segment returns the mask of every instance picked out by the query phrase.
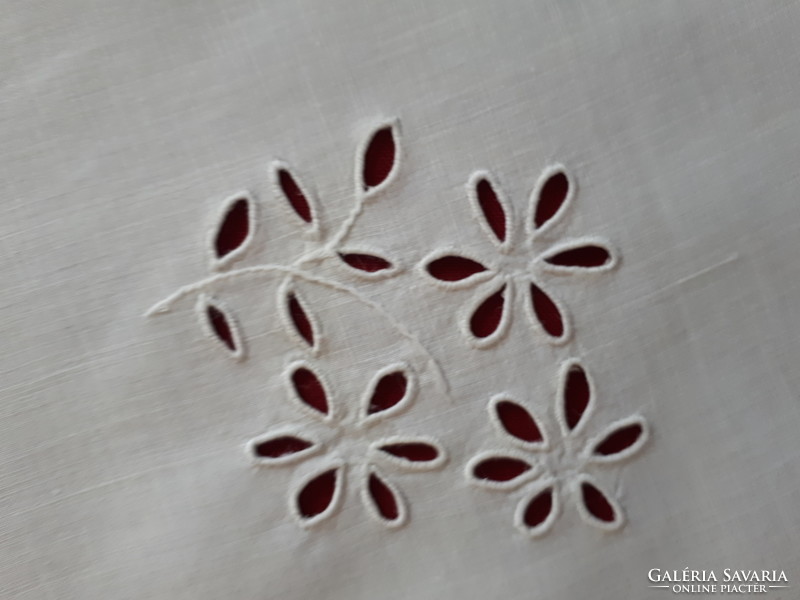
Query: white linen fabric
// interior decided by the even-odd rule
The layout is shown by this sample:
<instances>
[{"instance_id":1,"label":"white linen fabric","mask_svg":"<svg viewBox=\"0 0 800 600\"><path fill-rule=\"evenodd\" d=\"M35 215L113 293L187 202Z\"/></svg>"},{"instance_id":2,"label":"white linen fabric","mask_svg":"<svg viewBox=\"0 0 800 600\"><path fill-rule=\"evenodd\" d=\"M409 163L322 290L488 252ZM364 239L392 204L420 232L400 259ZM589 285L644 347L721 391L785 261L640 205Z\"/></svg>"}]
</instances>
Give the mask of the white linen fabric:
<instances>
[{"instance_id":1,"label":"white linen fabric","mask_svg":"<svg viewBox=\"0 0 800 600\"><path fill-rule=\"evenodd\" d=\"M794 598L800 583L800 407L797 390L800 379L800 212L797 153L800 142L800 5L795 2L594 1L266 2L262 0L10 2L0 17L2 92L0 123L2 333L0 447L0 597L19 599L260 599L663 598L673 593L648 580L649 570L784 570L789 588L770 589L765 597Z\"/></svg>"}]
</instances>

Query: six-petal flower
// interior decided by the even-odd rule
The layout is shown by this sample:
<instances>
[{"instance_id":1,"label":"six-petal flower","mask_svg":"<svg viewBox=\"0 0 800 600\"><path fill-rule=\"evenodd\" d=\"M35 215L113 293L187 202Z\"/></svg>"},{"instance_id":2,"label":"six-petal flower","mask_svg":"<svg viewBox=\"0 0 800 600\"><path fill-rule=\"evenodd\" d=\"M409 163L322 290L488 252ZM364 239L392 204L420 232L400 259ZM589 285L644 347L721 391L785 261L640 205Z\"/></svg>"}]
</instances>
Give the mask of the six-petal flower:
<instances>
[{"instance_id":1,"label":"six-petal flower","mask_svg":"<svg viewBox=\"0 0 800 600\"><path fill-rule=\"evenodd\" d=\"M471 343L478 348L488 347L502 339L511 324L514 302L519 298L532 326L554 344L565 343L571 335L571 322L565 307L555 296L545 290L541 282L545 275L599 272L609 270L617 264L618 258L608 242L601 238L580 238L550 246L540 251L538 246L569 210L575 194L575 184L561 165L546 169L533 191L524 222L516 222L510 204L492 175L483 171L474 174L466 186L475 217L496 251L494 258L485 260L456 249L441 249L427 256L422 263L423 271L446 289L460 289L485 284L460 318L461 329Z\"/></svg>"},{"instance_id":2,"label":"six-petal flower","mask_svg":"<svg viewBox=\"0 0 800 600\"><path fill-rule=\"evenodd\" d=\"M324 520L336 512L344 499L347 473L353 472L360 488L360 495L368 513L387 527L397 527L405 523L408 513L407 504L400 491L382 472L382 467L411 471L433 470L441 467L446 461L446 452L436 441L428 437L391 435L375 438L371 435L373 427L408 408L416 394L416 380L409 366L399 363L381 369L370 383L357 411L348 412L344 406L334 401L329 386L309 363L300 361L288 366L286 377L290 397L297 408L317 422L317 427L280 427L250 441L246 448L256 465L263 466L286 466L317 456L319 460L290 496L290 510L303 526L311 526Z\"/></svg>"},{"instance_id":3,"label":"six-petal flower","mask_svg":"<svg viewBox=\"0 0 800 600\"><path fill-rule=\"evenodd\" d=\"M425 436L368 436L374 426L406 409L413 400L417 385L409 367L396 363L376 373L356 411L334 401L330 388L312 365L300 360L287 368L286 379L294 404L317 422L316 426L280 427L247 443L247 451L257 465L277 467L315 460L290 497L290 509L304 527L332 516L344 501L346 479L355 471L362 501L370 515L388 527L402 526L408 516L407 504L397 487L380 472L382 467L420 471L441 468L447 457L438 442ZM488 260L457 249L440 249L422 260L421 270L448 290L483 285L460 319L461 328L474 347L485 348L501 340L511 325L514 303L519 299L531 324L553 344L565 343L571 336L570 317L561 302L542 287L543 276L607 271L616 265L619 257L604 238L581 238L551 245L550 235L574 203L575 182L560 164L545 169L532 192L524 221L515 221L512 207L494 177L486 171L476 172L466 187L474 215L497 254ZM291 265L268 264L229 270L252 249L259 205L247 191L226 198L208 241L211 268L220 273L180 290L155 306L147 314L168 312L174 301L198 293L197 313L208 337L215 338L237 361L245 357L245 345L236 320L226 305L205 293L205 288L234 277L277 272L285 275L278 291L279 313L291 338L314 356L320 355L322 330L295 283L301 279L357 294L345 287L304 272L301 268L330 257L363 279L372 280L397 274L402 265L370 249L345 243L365 203L377 197L397 174L400 156L398 120L379 123L359 149L356 162L356 205L337 231L330 234L322 225L320 207L312 191L284 161L274 161L269 169L274 187L306 237L317 242L317 248L298 257ZM494 396L488 405L492 422L511 448L480 453L466 465L471 483L496 490L524 489L514 517L517 527L534 537L547 532L555 521L564 498L573 496L582 519L605 530L617 529L625 520L618 502L601 488L589 472L593 466L616 463L635 454L648 439L648 427L638 414L616 422L594 438L585 440L583 431L594 406L594 389L589 375L577 361L568 361L562 370L555 412L561 437L557 444L530 410L507 395Z\"/></svg>"},{"instance_id":4,"label":"six-petal flower","mask_svg":"<svg viewBox=\"0 0 800 600\"><path fill-rule=\"evenodd\" d=\"M489 489L500 490L525 489L515 512L514 523L520 530L534 537L547 533L557 518L563 501L568 496L573 497L580 515L585 521L603 530L616 530L624 524L624 513L616 500L606 492L590 473L592 467L617 463L636 454L647 441L649 430L643 417L635 415L613 423L598 435L586 440L584 433L595 404L594 386L590 376L577 360L566 361L561 371L555 411L561 439L559 444L552 444L546 430L530 410L507 395L494 396L489 403L490 418L508 448L480 453L471 459L466 468L466 476L471 483Z\"/></svg>"}]
</instances>

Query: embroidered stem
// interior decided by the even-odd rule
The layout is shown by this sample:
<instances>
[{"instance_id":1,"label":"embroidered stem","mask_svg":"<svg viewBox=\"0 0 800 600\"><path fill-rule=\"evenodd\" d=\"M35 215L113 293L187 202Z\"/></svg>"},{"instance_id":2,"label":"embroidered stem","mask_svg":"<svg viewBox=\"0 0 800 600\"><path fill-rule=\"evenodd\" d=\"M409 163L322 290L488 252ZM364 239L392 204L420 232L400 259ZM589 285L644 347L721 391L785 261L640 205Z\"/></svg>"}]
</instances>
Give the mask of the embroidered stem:
<instances>
[{"instance_id":1,"label":"embroidered stem","mask_svg":"<svg viewBox=\"0 0 800 600\"><path fill-rule=\"evenodd\" d=\"M364 210L365 198L363 193L356 192L356 199L354 205L349 214L327 246L329 248L335 252L343 241L348 237L358 219Z\"/></svg>"},{"instance_id":2,"label":"embroidered stem","mask_svg":"<svg viewBox=\"0 0 800 600\"><path fill-rule=\"evenodd\" d=\"M347 294L379 313L389 322L396 331L411 342L420 351L424 354L434 371L441 390L449 401L453 402L449 389L449 384L439 364L427 349L414 335L395 319L378 304L362 295L348 286L326 278L316 276L300 270L293 266L271 265L258 265L216 274L181 288L146 311L145 316L150 317L170 312L174 304L185 298L208 290L218 284L242 277L251 277L270 276L277 273L284 274L289 278L298 278L313 284L324 286Z\"/></svg>"}]
</instances>

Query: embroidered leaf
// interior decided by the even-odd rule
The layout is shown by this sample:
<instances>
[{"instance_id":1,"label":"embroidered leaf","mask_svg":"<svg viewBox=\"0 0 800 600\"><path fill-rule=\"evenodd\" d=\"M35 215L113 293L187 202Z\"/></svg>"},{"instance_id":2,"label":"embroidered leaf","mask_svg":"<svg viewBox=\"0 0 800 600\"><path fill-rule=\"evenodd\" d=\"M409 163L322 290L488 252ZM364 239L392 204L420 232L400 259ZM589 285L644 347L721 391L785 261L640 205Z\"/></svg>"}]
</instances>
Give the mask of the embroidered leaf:
<instances>
[{"instance_id":1,"label":"embroidered leaf","mask_svg":"<svg viewBox=\"0 0 800 600\"><path fill-rule=\"evenodd\" d=\"M325 415L329 415L329 406L326 392L324 387L317 376L308 368L304 366L299 366L292 371L291 382L296 393L296 398L303 404L319 414Z\"/></svg>"},{"instance_id":2,"label":"embroidered leaf","mask_svg":"<svg viewBox=\"0 0 800 600\"><path fill-rule=\"evenodd\" d=\"M555 301L548 296L544 291L535 284L531 283L530 288L530 298L533 315L547 334L555 340L559 340L563 338L565 333L565 324L564 319Z\"/></svg>"},{"instance_id":3,"label":"embroidered leaf","mask_svg":"<svg viewBox=\"0 0 800 600\"><path fill-rule=\"evenodd\" d=\"M526 408L519 404L508 399L504 399L494 402L493 407L497 421L503 431L515 438L526 443L542 443L544 438L540 428L534 418Z\"/></svg>"},{"instance_id":4,"label":"embroidered leaf","mask_svg":"<svg viewBox=\"0 0 800 600\"><path fill-rule=\"evenodd\" d=\"M334 512L340 495L341 481L341 469L337 467L313 476L303 484L295 500L298 517L307 524L317 523Z\"/></svg>"},{"instance_id":5,"label":"embroidered leaf","mask_svg":"<svg viewBox=\"0 0 800 600\"><path fill-rule=\"evenodd\" d=\"M279 290L279 300L283 306L284 323L289 330L290 335L300 343L314 349L317 337L314 323L306 309L297 292L288 287L285 287Z\"/></svg>"},{"instance_id":6,"label":"embroidered leaf","mask_svg":"<svg viewBox=\"0 0 800 600\"><path fill-rule=\"evenodd\" d=\"M392 123L381 127L374 132L364 148L361 161L361 179L363 191L371 191L387 181L397 167L397 155L396 128Z\"/></svg>"},{"instance_id":7,"label":"embroidered leaf","mask_svg":"<svg viewBox=\"0 0 800 600\"><path fill-rule=\"evenodd\" d=\"M289 205L300 218L307 223L312 224L314 217L310 202L297 182L287 168L279 167L276 172L277 183Z\"/></svg>"},{"instance_id":8,"label":"embroidered leaf","mask_svg":"<svg viewBox=\"0 0 800 600\"><path fill-rule=\"evenodd\" d=\"M237 350L231 328L225 315L216 307L209 305L207 308L207 316L213 330L219 340L233 353Z\"/></svg>"},{"instance_id":9,"label":"embroidered leaf","mask_svg":"<svg viewBox=\"0 0 800 600\"><path fill-rule=\"evenodd\" d=\"M393 267L392 263L384 258L373 255L361 253L339 253L340 259L353 269L370 273L375 273L388 270Z\"/></svg>"},{"instance_id":10,"label":"embroidered leaf","mask_svg":"<svg viewBox=\"0 0 800 600\"><path fill-rule=\"evenodd\" d=\"M214 267L220 268L226 266L232 261L241 256L249 245L253 237L254 221L254 204L247 194L240 194L224 200L220 220L216 227L212 242L212 249L214 261Z\"/></svg>"},{"instance_id":11,"label":"embroidered leaf","mask_svg":"<svg viewBox=\"0 0 800 600\"><path fill-rule=\"evenodd\" d=\"M288 306L292 321L299 334L310 346L314 346L314 332L308 317L306 313L295 294L291 294L288 299Z\"/></svg>"},{"instance_id":12,"label":"embroidered leaf","mask_svg":"<svg viewBox=\"0 0 800 600\"><path fill-rule=\"evenodd\" d=\"M465 257L454 255L449 255L430 261L425 268L428 273L437 280L450 282L453 281L461 281L479 273L484 272L488 269L479 262Z\"/></svg>"},{"instance_id":13,"label":"embroidered leaf","mask_svg":"<svg viewBox=\"0 0 800 600\"><path fill-rule=\"evenodd\" d=\"M219 341L232 357L238 360L242 359L244 355L244 348L237 324L227 309L221 304L207 296L201 295L198 301L197 309L204 329L209 336Z\"/></svg>"},{"instance_id":14,"label":"embroidered leaf","mask_svg":"<svg viewBox=\"0 0 800 600\"><path fill-rule=\"evenodd\" d=\"M245 199L239 199L230 206L218 231L215 244L217 256L221 258L241 246L248 234L249 230L249 215L248 204Z\"/></svg>"},{"instance_id":15,"label":"embroidered leaf","mask_svg":"<svg viewBox=\"0 0 800 600\"><path fill-rule=\"evenodd\" d=\"M414 443L398 443L385 445L380 448L380 450L401 459L413 462L428 462L433 461L439 457L439 451L435 446L426 443L416 442Z\"/></svg>"},{"instance_id":16,"label":"embroidered leaf","mask_svg":"<svg viewBox=\"0 0 800 600\"><path fill-rule=\"evenodd\" d=\"M538 195L534 200L535 205L534 220L534 227L537 231L555 219L565 206L570 192L570 182L565 172L561 168L556 168L545 174L544 179L537 188Z\"/></svg>"}]
</instances>

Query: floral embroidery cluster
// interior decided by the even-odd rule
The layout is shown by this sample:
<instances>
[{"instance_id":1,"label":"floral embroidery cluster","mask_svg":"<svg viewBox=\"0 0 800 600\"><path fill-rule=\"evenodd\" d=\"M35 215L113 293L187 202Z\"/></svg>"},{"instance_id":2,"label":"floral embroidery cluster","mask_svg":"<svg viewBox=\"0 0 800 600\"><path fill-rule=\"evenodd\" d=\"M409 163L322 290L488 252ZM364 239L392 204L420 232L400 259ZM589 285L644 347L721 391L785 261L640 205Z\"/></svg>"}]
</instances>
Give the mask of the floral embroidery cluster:
<instances>
[{"instance_id":1,"label":"floral embroidery cluster","mask_svg":"<svg viewBox=\"0 0 800 600\"><path fill-rule=\"evenodd\" d=\"M393 428L394 416L410 408L421 393L414 367L405 363L390 364L377 372L361 398L350 401L335 395L332 387L313 360L326 351L322 326L298 287L298 282L332 289L347 294L384 317L397 333L415 346L445 393L450 387L436 360L412 333L350 284L320 275L314 266L329 260L364 281L391 277L403 270L399 260L349 243L351 231L367 204L385 193L398 173L401 147L399 121L392 120L376 126L356 153L354 203L351 213L333 232L323 224L321 206L309 187L286 162L274 161L270 167L271 186L302 236L314 243L315 249L296 258L291 264L259 264L233 269L235 263L247 257L256 237L259 204L247 191L225 199L208 243L212 276L181 288L148 311L149 316L167 313L182 300L195 298L197 315L205 334L237 361L246 358L246 342L232 310L215 296L228 282L244 278L278 278L277 310L287 335L309 358L288 364L284 372L288 399L309 424L282 424L245 444L253 464L265 467L288 467L304 461L314 462L309 473L289 495L290 511L304 528L322 522L337 512L350 485L356 488L368 514L390 529L408 522L408 501L384 471L420 472L444 468L448 455L440 443L430 437L404 434ZM441 248L431 253L419 264L419 272L446 290L477 288L479 292L457 319L468 344L486 350L504 338L518 309L523 311L537 335L552 344L567 344L573 332L570 315L559 299L545 288L548 278L579 273L601 273L613 269L620 259L608 241L595 237L555 242L552 236L575 202L576 182L561 164L546 168L533 189L524 218L519 219L494 176L485 170L471 175L466 192L474 215L493 250L484 260L457 248ZM504 393L489 399L489 417L503 443L501 448L477 454L465 467L466 480L479 487L502 491L523 490L514 515L515 526L533 538L550 531L566 501L571 499L584 521L606 531L622 527L625 515L615 498L596 479L595 470L634 456L648 440L648 425L640 415L630 416L587 438L588 422L597 402L593 380L581 362L572 358L561 365L553 414L556 427L547 426L542 414Z\"/></svg>"}]
</instances>

